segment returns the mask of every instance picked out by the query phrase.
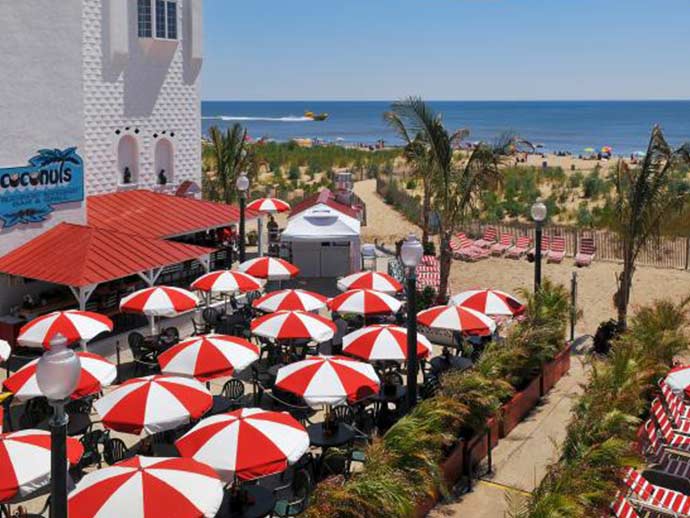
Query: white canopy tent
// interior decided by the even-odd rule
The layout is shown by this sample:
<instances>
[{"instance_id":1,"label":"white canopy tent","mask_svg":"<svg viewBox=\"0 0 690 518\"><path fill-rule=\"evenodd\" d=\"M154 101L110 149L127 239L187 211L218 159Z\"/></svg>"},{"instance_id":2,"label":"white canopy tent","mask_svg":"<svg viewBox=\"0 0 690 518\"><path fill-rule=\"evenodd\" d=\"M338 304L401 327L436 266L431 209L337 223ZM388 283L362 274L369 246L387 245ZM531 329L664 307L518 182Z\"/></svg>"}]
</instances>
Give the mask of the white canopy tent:
<instances>
[{"instance_id":1,"label":"white canopy tent","mask_svg":"<svg viewBox=\"0 0 690 518\"><path fill-rule=\"evenodd\" d=\"M304 277L341 277L361 270L360 245L360 221L325 204L318 204L295 215L289 219L286 227L281 236L282 242L291 244L293 264L300 268L300 275Z\"/></svg>"}]
</instances>

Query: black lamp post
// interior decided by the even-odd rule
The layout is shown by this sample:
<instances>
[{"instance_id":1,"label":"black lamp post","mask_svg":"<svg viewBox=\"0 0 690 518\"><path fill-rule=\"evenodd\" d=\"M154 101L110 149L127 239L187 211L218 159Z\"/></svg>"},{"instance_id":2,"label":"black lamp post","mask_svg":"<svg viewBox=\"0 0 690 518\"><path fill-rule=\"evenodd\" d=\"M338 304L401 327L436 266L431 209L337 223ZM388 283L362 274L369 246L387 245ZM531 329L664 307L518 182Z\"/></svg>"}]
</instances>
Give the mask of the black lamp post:
<instances>
[{"instance_id":1,"label":"black lamp post","mask_svg":"<svg viewBox=\"0 0 690 518\"><path fill-rule=\"evenodd\" d=\"M246 260L245 247L245 242L246 238L245 233L245 221L246 199L246 195L249 188L249 180L245 172L241 172L236 182L236 187L239 192L240 208L239 237L239 262L241 263Z\"/></svg>"},{"instance_id":2,"label":"black lamp post","mask_svg":"<svg viewBox=\"0 0 690 518\"><path fill-rule=\"evenodd\" d=\"M51 434L51 495L50 518L67 518L67 448L66 444L68 417L65 411L65 405L76 388L81 374L80 359L71 349L67 348L67 341L63 336L58 334L52 339L50 350L46 351L38 362L36 375L38 386L53 408L53 414L49 423Z\"/></svg>"},{"instance_id":3,"label":"black lamp post","mask_svg":"<svg viewBox=\"0 0 690 518\"><path fill-rule=\"evenodd\" d=\"M547 207L541 200L537 200L531 208L531 215L536 224L535 235L535 268L534 289L535 293L541 288L542 267L542 240L543 222L545 221L547 214Z\"/></svg>"},{"instance_id":4,"label":"black lamp post","mask_svg":"<svg viewBox=\"0 0 690 518\"><path fill-rule=\"evenodd\" d=\"M417 400L417 377L418 373L417 342L417 322L416 299L416 268L422 259L423 253L423 246L414 235L410 235L402 245L400 254L403 263L406 268L407 286L407 410L411 411L416 404Z\"/></svg>"}]
</instances>

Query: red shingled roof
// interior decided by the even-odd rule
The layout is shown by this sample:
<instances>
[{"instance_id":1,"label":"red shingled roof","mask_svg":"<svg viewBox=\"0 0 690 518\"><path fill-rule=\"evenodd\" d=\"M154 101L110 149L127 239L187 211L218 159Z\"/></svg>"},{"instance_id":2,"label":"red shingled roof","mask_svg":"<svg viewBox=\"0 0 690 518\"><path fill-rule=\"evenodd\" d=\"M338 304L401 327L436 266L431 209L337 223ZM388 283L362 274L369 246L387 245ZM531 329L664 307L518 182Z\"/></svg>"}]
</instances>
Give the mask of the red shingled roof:
<instances>
[{"instance_id":1,"label":"red shingled roof","mask_svg":"<svg viewBox=\"0 0 690 518\"><path fill-rule=\"evenodd\" d=\"M354 218L359 218L359 214L358 210L354 208L336 201L335 195L328 188L323 188L319 193L304 199L304 200L293 207L290 213L291 217L319 204L324 204L337 211Z\"/></svg>"},{"instance_id":2,"label":"red shingled roof","mask_svg":"<svg viewBox=\"0 0 690 518\"><path fill-rule=\"evenodd\" d=\"M213 251L213 249L135 235L104 229L66 223L61 223L6 255L0 259L0 272L13 275L75 287L110 281L151 269L198 258Z\"/></svg>"},{"instance_id":3,"label":"red shingled roof","mask_svg":"<svg viewBox=\"0 0 690 518\"><path fill-rule=\"evenodd\" d=\"M239 221L239 209L234 206L143 190L132 190L100 195L92 195L87 198L87 221L90 226L114 230L142 236L161 238L172 237L225 226ZM247 219L255 218L257 214L252 211L247 211Z\"/></svg>"}]
</instances>

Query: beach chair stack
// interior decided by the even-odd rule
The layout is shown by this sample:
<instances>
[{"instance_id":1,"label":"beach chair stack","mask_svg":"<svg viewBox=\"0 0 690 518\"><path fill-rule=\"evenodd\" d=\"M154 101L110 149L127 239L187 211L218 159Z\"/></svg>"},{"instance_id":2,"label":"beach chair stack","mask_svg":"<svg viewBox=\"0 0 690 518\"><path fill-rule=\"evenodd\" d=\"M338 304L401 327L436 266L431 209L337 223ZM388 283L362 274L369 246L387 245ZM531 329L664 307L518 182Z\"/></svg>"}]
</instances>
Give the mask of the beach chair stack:
<instances>
[{"instance_id":1,"label":"beach chair stack","mask_svg":"<svg viewBox=\"0 0 690 518\"><path fill-rule=\"evenodd\" d=\"M427 287L432 287L437 293L440 286L440 261L434 256L424 255L421 262L416 268L417 280L417 286L420 291L424 290Z\"/></svg>"},{"instance_id":2,"label":"beach chair stack","mask_svg":"<svg viewBox=\"0 0 690 518\"><path fill-rule=\"evenodd\" d=\"M690 490L687 489L690 478L690 405L685 402L682 396L676 393L662 380L659 384L662 394L651 402L651 418L645 422L641 439L643 453L651 467L647 471L641 472L631 466L623 472L621 478L628 490L627 494L619 493L611 504L612 513L619 518L633 518L637 516L674 517L690 517Z\"/></svg>"}]
</instances>

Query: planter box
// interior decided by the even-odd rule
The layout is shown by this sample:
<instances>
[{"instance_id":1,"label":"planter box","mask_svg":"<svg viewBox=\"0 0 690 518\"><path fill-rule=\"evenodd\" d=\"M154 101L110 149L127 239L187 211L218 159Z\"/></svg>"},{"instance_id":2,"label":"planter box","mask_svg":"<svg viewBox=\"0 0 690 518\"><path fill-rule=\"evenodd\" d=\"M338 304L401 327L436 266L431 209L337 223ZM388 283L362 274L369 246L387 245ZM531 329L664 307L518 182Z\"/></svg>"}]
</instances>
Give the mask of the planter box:
<instances>
[{"instance_id":1,"label":"planter box","mask_svg":"<svg viewBox=\"0 0 690 518\"><path fill-rule=\"evenodd\" d=\"M542 377L538 376L530 382L530 384L522 391L514 395L512 399L502 407L502 417L500 423L500 437L504 438L512 431L537 404L541 397L541 391Z\"/></svg>"},{"instance_id":2,"label":"planter box","mask_svg":"<svg viewBox=\"0 0 690 518\"><path fill-rule=\"evenodd\" d=\"M570 369L570 363L571 359L570 354L570 345L568 345L550 362L544 365L542 370L543 384L543 391L542 396L546 394Z\"/></svg>"}]
</instances>

